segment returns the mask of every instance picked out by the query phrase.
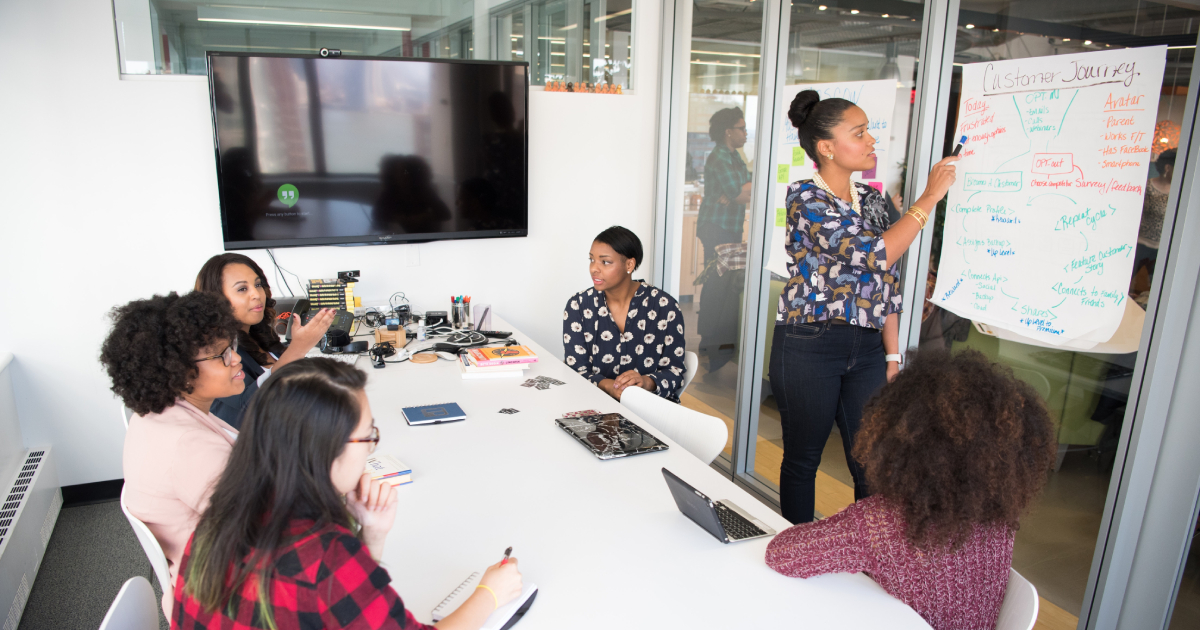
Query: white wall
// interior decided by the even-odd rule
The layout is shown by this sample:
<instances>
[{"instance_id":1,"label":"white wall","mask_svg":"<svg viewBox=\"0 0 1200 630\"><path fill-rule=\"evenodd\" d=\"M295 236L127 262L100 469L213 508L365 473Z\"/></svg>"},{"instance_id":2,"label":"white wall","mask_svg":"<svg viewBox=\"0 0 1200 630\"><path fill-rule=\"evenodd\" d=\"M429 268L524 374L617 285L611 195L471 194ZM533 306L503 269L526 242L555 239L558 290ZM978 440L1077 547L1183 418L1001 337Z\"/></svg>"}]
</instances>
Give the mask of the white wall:
<instances>
[{"instance_id":1,"label":"white wall","mask_svg":"<svg viewBox=\"0 0 1200 630\"><path fill-rule=\"evenodd\" d=\"M9 52L0 59L0 267L10 284L0 308L0 350L14 353L14 382L25 444L53 444L63 486L121 477L122 429L115 400L97 357L108 328L106 311L115 305L156 293L188 290L202 261L222 250L207 85L202 79L162 77L120 80L110 3L93 0L47 0L39 2L0 2L0 38ZM530 237L522 239L419 244L420 266L408 267L407 246L278 249L279 262L304 278L333 276L337 270L360 269L363 277L357 293L369 298L404 290L419 309L443 307L450 294L471 294L550 349L561 351L561 309L569 294L587 286L586 251L593 236L608 225L623 224L638 233L652 256L652 214L660 8L656 2L637 3L637 93L618 96L532 92L530 107ZM265 253L249 252L268 269Z\"/></svg>"}]
</instances>

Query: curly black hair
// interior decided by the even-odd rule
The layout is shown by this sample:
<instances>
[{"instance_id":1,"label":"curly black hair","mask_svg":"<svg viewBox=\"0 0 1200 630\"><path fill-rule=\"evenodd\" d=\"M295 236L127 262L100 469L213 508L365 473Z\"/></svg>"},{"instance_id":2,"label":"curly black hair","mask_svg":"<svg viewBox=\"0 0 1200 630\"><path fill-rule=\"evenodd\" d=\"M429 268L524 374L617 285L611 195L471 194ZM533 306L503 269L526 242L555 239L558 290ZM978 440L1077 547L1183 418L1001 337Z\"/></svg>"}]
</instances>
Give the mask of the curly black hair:
<instances>
[{"instance_id":1,"label":"curly black hair","mask_svg":"<svg viewBox=\"0 0 1200 630\"><path fill-rule=\"evenodd\" d=\"M174 404L180 394L192 392L191 381L199 374L194 359L202 349L219 341L236 339L239 328L227 300L207 293L193 291L182 296L172 292L165 296L156 295L149 299L137 300L111 310L114 326L102 346L100 358L112 381L112 389L128 408L140 415L159 413Z\"/></svg>"},{"instance_id":2,"label":"curly black hair","mask_svg":"<svg viewBox=\"0 0 1200 630\"><path fill-rule=\"evenodd\" d=\"M917 548L957 548L966 540L975 525L1002 524L1016 530L1019 517L1041 490L1048 478L1057 451L1054 424L1042 399L1030 385L1014 377L1010 368L990 361L977 350L966 349L952 354L940 349L911 352L905 369L864 406L862 423L852 454L864 466L869 487L902 511L907 528L906 539Z\"/></svg>"}]
</instances>

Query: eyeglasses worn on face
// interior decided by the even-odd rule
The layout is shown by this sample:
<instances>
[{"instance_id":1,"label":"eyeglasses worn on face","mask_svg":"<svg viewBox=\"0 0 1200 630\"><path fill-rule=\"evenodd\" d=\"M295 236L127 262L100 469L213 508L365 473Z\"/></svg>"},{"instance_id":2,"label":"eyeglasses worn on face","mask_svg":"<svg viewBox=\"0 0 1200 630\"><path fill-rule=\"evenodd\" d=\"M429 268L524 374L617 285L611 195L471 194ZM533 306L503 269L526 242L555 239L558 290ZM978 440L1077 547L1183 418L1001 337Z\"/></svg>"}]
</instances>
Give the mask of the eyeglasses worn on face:
<instances>
[{"instance_id":1,"label":"eyeglasses worn on face","mask_svg":"<svg viewBox=\"0 0 1200 630\"><path fill-rule=\"evenodd\" d=\"M210 360L218 359L222 359L223 363L225 367L231 367L233 356L237 349L237 343L236 338L226 350L219 354L194 360L197 363Z\"/></svg>"},{"instance_id":2,"label":"eyeglasses worn on face","mask_svg":"<svg viewBox=\"0 0 1200 630\"><path fill-rule=\"evenodd\" d=\"M381 438L379 428L373 425L372 431L369 437L360 439L350 439L346 441L349 443L370 443L370 452L373 453L376 449Z\"/></svg>"}]
</instances>

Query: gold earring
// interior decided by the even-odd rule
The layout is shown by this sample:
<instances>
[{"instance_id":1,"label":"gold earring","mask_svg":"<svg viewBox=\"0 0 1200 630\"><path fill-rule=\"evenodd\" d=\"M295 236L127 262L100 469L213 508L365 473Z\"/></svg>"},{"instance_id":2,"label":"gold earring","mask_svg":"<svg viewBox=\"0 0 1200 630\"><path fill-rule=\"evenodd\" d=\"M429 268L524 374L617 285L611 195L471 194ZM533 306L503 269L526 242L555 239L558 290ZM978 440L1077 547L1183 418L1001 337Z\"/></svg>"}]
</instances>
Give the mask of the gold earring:
<instances>
[{"instance_id":1,"label":"gold earring","mask_svg":"<svg viewBox=\"0 0 1200 630\"><path fill-rule=\"evenodd\" d=\"M827 157L828 159L832 160L834 156L832 155L834 154L828 154Z\"/></svg>"}]
</instances>

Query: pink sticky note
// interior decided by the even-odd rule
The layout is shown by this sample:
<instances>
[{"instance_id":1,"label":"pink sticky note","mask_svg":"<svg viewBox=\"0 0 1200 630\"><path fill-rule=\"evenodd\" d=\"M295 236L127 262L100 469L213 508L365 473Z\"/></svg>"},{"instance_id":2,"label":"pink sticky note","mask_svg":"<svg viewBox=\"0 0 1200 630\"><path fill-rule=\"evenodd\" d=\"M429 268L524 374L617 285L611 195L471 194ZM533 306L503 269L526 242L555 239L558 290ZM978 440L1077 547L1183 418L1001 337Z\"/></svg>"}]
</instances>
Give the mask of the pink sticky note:
<instances>
[{"instance_id":1,"label":"pink sticky note","mask_svg":"<svg viewBox=\"0 0 1200 630\"><path fill-rule=\"evenodd\" d=\"M874 188L878 191L882 193L883 189L882 182L878 181L869 181L867 184Z\"/></svg>"},{"instance_id":2,"label":"pink sticky note","mask_svg":"<svg viewBox=\"0 0 1200 630\"><path fill-rule=\"evenodd\" d=\"M876 177L876 171L877 167L870 168L872 169L862 171L862 177L866 179L872 179Z\"/></svg>"}]
</instances>

